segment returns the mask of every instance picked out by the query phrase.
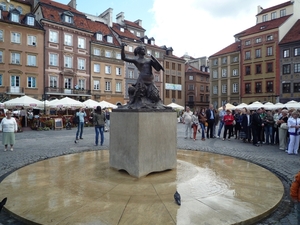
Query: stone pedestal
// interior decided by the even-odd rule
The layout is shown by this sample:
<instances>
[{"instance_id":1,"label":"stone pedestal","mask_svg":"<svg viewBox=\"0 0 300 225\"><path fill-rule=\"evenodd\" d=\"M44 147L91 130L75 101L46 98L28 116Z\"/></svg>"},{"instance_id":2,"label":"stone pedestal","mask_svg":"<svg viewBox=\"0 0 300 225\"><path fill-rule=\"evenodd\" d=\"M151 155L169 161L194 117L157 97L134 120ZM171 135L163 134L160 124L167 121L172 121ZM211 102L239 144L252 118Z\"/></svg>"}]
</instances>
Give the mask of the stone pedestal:
<instances>
[{"instance_id":1,"label":"stone pedestal","mask_svg":"<svg viewBox=\"0 0 300 225\"><path fill-rule=\"evenodd\" d=\"M109 151L110 155L110 166L119 170L124 169L131 175L138 178L146 175L152 172L158 172L170 169L176 168L177 164L177 123L176 112L170 111L163 111L118 110L114 110L110 115L110 147Z\"/></svg>"}]
</instances>

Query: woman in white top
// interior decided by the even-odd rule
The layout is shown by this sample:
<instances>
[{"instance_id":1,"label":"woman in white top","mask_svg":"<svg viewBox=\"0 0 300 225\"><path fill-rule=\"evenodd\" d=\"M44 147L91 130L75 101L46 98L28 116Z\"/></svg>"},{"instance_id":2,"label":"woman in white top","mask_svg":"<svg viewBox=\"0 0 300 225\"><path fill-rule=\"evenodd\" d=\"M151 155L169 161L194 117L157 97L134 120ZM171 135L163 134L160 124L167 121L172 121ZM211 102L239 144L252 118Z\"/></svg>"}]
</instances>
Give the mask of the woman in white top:
<instances>
[{"instance_id":1,"label":"woman in white top","mask_svg":"<svg viewBox=\"0 0 300 225\"><path fill-rule=\"evenodd\" d=\"M298 152L300 137L300 124L299 113L296 111L294 111L287 121L288 129L290 139L288 147L288 151L287 151L289 155L296 154L297 156Z\"/></svg>"},{"instance_id":2,"label":"woman in white top","mask_svg":"<svg viewBox=\"0 0 300 225\"><path fill-rule=\"evenodd\" d=\"M198 125L198 114L196 110L192 116L192 124L191 126L193 130L193 139L195 142L197 133Z\"/></svg>"},{"instance_id":3,"label":"woman in white top","mask_svg":"<svg viewBox=\"0 0 300 225\"><path fill-rule=\"evenodd\" d=\"M11 117L12 113L11 111L7 111L6 113L6 117L2 119L1 123L0 124L0 131L4 132L3 133L2 138L2 143L3 143L5 147L4 151L7 151L7 146L9 145L11 146L10 150L13 151L13 146L15 143L15 134L13 133L17 132L17 123L15 119L16 118Z\"/></svg>"}]
</instances>

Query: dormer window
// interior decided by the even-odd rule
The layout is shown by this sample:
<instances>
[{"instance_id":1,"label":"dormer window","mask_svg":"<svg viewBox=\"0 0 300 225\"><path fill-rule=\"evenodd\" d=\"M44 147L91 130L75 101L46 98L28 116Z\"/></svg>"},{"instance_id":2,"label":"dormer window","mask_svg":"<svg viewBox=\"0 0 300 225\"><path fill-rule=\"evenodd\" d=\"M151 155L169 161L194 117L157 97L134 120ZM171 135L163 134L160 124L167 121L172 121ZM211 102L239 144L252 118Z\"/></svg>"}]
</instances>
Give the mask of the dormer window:
<instances>
[{"instance_id":1,"label":"dormer window","mask_svg":"<svg viewBox=\"0 0 300 225\"><path fill-rule=\"evenodd\" d=\"M96 40L98 41L102 41L103 39L103 35L100 33L96 33Z\"/></svg>"},{"instance_id":2,"label":"dormer window","mask_svg":"<svg viewBox=\"0 0 300 225\"><path fill-rule=\"evenodd\" d=\"M140 37L140 32L137 32L136 35L138 37Z\"/></svg>"},{"instance_id":3,"label":"dormer window","mask_svg":"<svg viewBox=\"0 0 300 225\"><path fill-rule=\"evenodd\" d=\"M145 38L144 41L145 44L148 44L148 39Z\"/></svg>"},{"instance_id":4,"label":"dormer window","mask_svg":"<svg viewBox=\"0 0 300 225\"><path fill-rule=\"evenodd\" d=\"M3 12L1 5L0 6L0 19L2 19L2 10Z\"/></svg>"},{"instance_id":5,"label":"dormer window","mask_svg":"<svg viewBox=\"0 0 300 225\"><path fill-rule=\"evenodd\" d=\"M10 18L12 22L17 22L18 24L19 20L19 14L14 12L13 11L10 15L11 17Z\"/></svg>"},{"instance_id":6,"label":"dormer window","mask_svg":"<svg viewBox=\"0 0 300 225\"><path fill-rule=\"evenodd\" d=\"M35 21L34 17L30 16L27 16L27 17L26 21L27 25L34 26L35 22Z\"/></svg>"},{"instance_id":7,"label":"dormer window","mask_svg":"<svg viewBox=\"0 0 300 225\"><path fill-rule=\"evenodd\" d=\"M68 23L72 23L72 17L71 17L67 15L65 15L64 20L64 21Z\"/></svg>"},{"instance_id":8,"label":"dormer window","mask_svg":"<svg viewBox=\"0 0 300 225\"><path fill-rule=\"evenodd\" d=\"M113 40L112 36L107 35L107 41L108 43L112 43L113 41Z\"/></svg>"},{"instance_id":9,"label":"dormer window","mask_svg":"<svg viewBox=\"0 0 300 225\"><path fill-rule=\"evenodd\" d=\"M62 15L62 20L67 23L73 23L73 18L74 16L71 12L67 11L66 13L65 11Z\"/></svg>"},{"instance_id":10,"label":"dormer window","mask_svg":"<svg viewBox=\"0 0 300 225\"><path fill-rule=\"evenodd\" d=\"M151 45L154 45L155 43L155 41L153 40L151 40Z\"/></svg>"},{"instance_id":11,"label":"dormer window","mask_svg":"<svg viewBox=\"0 0 300 225\"><path fill-rule=\"evenodd\" d=\"M120 31L123 32L124 32L124 28L122 27L120 27Z\"/></svg>"}]
</instances>

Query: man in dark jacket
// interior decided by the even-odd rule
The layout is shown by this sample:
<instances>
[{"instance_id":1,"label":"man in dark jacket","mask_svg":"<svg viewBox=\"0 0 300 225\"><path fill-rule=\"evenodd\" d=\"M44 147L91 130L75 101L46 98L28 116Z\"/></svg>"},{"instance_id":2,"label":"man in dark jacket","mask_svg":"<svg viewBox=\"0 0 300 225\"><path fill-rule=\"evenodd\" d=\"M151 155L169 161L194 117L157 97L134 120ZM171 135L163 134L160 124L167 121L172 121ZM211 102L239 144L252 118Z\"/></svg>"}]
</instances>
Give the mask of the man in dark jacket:
<instances>
[{"instance_id":1,"label":"man in dark jacket","mask_svg":"<svg viewBox=\"0 0 300 225\"><path fill-rule=\"evenodd\" d=\"M210 104L209 109L206 110L206 116L208 125L207 130L207 139L212 138L213 138L213 131L215 120L214 108L212 104Z\"/></svg>"},{"instance_id":2,"label":"man in dark jacket","mask_svg":"<svg viewBox=\"0 0 300 225\"><path fill-rule=\"evenodd\" d=\"M256 110L257 111L253 113L252 117L252 121L251 125L253 138L253 145L258 147L259 146L258 142L261 142L261 134L262 126L264 126L263 122L260 115L262 113L262 109L260 108Z\"/></svg>"}]
</instances>

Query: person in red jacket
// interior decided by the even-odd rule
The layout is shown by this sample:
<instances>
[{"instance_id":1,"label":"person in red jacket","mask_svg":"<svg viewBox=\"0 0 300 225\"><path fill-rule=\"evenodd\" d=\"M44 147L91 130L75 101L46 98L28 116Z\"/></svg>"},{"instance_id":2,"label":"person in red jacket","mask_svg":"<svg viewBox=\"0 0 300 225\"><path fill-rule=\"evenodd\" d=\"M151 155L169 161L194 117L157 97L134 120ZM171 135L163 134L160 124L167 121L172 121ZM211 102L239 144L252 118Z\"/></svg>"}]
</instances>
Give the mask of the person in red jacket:
<instances>
[{"instance_id":1,"label":"person in red jacket","mask_svg":"<svg viewBox=\"0 0 300 225\"><path fill-rule=\"evenodd\" d=\"M294 200L299 202L300 200L300 171L295 175L293 183L291 184L290 191L290 195L292 198Z\"/></svg>"},{"instance_id":2,"label":"person in red jacket","mask_svg":"<svg viewBox=\"0 0 300 225\"><path fill-rule=\"evenodd\" d=\"M223 137L223 142L226 138L227 132L229 131L228 139L229 141L233 130L233 125L234 117L231 113L231 110L227 109L226 111L226 115L223 117L223 121L225 126Z\"/></svg>"}]
</instances>

